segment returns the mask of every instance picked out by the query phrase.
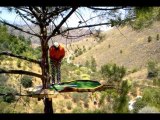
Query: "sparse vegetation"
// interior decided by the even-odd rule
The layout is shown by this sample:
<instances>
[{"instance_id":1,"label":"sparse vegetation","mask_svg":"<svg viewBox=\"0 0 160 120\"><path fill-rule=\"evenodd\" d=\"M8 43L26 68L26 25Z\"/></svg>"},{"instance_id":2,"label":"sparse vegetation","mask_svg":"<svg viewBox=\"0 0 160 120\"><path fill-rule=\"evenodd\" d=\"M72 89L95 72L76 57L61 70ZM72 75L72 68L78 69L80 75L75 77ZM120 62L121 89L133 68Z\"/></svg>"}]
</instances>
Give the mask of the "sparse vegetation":
<instances>
[{"instance_id":1,"label":"sparse vegetation","mask_svg":"<svg viewBox=\"0 0 160 120\"><path fill-rule=\"evenodd\" d=\"M146 106L144 108L140 109L138 113L159 113L159 111L156 107Z\"/></svg>"}]
</instances>

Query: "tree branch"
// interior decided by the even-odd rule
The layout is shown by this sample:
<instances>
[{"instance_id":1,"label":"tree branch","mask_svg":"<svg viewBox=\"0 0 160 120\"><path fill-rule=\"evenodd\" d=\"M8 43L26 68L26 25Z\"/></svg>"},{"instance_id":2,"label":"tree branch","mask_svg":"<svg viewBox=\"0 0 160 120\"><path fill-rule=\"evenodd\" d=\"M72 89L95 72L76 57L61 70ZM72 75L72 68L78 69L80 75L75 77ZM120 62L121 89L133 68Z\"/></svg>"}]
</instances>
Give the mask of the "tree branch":
<instances>
[{"instance_id":1,"label":"tree branch","mask_svg":"<svg viewBox=\"0 0 160 120\"><path fill-rule=\"evenodd\" d=\"M14 57L25 60L31 62L35 63L40 65L41 63L41 62L33 59L22 56L13 54L8 52L0 52L0 55L4 55Z\"/></svg>"},{"instance_id":2,"label":"tree branch","mask_svg":"<svg viewBox=\"0 0 160 120\"><path fill-rule=\"evenodd\" d=\"M104 11L109 10L114 10L123 9L125 7L121 7L109 8L101 8L91 7L87 7L94 10L106 10Z\"/></svg>"},{"instance_id":3,"label":"tree branch","mask_svg":"<svg viewBox=\"0 0 160 120\"><path fill-rule=\"evenodd\" d=\"M21 70L8 70L0 69L0 74L6 73L9 74L23 74L33 76L40 78L42 78L42 75L32 72Z\"/></svg>"},{"instance_id":4,"label":"tree branch","mask_svg":"<svg viewBox=\"0 0 160 120\"><path fill-rule=\"evenodd\" d=\"M76 29L88 27L92 27L104 25L110 25L112 23L101 23L99 24L87 25L76 27L72 27L65 30L60 33L59 34L65 33L66 32L70 30L75 30ZM57 34L57 35L58 35L58 34Z\"/></svg>"},{"instance_id":5,"label":"tree branch","mask_svg":"<svg viewBox=\"0 0 160 120\"><path fill-rule=\"evenodd\" d=\"M23 29L18 27L14 25L4 21L5 20L0 20L0 22L11 27L16 29L17 30L21 31L25 33L27 33L34 36L41 37L37 34L34 34L28 31L24 31Z\"/></svg>"},{"instance_id":6,"label":"tree branch","mask_svg":"<svg viewBox=\"0 0 160 120\"><path fill-rule=\"evenodd\" d=\"M77 8L77 7L73 8L72 9L69 13L60 23L53 31L54 32L50 33L52 34L47 37L47 42L52 36L56 35L55 34L60 28L63 24L64 22L65 24L65 22L73 13Z\"/></svg>"}]
</instances>

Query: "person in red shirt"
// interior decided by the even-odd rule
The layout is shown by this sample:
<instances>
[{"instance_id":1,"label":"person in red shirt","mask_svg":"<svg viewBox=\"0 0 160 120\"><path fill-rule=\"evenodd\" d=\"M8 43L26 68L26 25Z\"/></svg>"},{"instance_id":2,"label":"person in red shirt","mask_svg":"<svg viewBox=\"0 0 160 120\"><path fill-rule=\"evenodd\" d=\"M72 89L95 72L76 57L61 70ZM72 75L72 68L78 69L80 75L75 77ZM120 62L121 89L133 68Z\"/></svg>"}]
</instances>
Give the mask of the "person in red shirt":
<instances>
[{"instance_id":1,"label":"person in red shirt","mask_svg":"<svg viewBox=\"0 0 160 120\"><path fill-rule=\"evenodd\" d=\"M61 62L65 55L65 51L63 46L57 42L53 42L55 43L50 47L49 51L50 57L51 68L52 80L52 85L55 84L55 78L57 73L57 81L59 85L61 82L61 73L60 69L61 65Z\"/></svg>"}]
</instances>

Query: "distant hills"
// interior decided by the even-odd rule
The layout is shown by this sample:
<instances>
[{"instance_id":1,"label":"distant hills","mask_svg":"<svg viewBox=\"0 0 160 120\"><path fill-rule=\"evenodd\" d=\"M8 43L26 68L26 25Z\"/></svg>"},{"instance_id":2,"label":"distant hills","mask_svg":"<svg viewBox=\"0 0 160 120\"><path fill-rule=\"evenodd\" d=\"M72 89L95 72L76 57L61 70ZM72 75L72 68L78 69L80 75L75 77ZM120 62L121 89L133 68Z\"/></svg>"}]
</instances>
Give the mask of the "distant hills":
<instances>
[{"instance_id":1,"label":"distant hills","mask_svg":"<svg viewBox=\"0 0 160 120\"><path fill-rule=\"evenodd\" d=\"M29 39L30 38L32 42L33 46L38 46L40 45L40 41L39 38L33 36L26 33L21 32L10 27L8 27L8 31L13 34L19 36L17 35L22 35L27 39ZM59 36L56 36L49 41L49 45L50 43L51 45L52 41L57 41L64 44L70 44L70 43L78 41L86 37L87 36L83 36L75 39L76 38L70 39L65 39L67 38L60 36L62 35L57 35ZM86 29L77 29L75 30L71 30L69 33L70 36L79 36L83 34L89 34L90 31ZM33 32L34 31L35 33L39 33L39 29L38 26L29 26L33 29L32 30L26 25L20 27L24 29L24 30ZM50 31L52 29L50 28L46 28ZM67 29L64 27L62 27L62 29ZM94 32L93 30L92 32Z\"/></svg>"}]
</instances>

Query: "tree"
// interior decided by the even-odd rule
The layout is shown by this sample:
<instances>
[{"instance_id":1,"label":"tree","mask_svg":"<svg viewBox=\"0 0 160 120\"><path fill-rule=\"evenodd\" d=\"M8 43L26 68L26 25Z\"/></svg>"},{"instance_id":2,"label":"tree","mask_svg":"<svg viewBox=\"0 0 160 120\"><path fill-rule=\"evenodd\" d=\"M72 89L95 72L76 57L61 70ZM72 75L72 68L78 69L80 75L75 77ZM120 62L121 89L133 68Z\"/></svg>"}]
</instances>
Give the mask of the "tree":
<instances>
[{"instance_id":1,"label":"tree","mask_svg":"<svg viewBox=\"0 0 160 120\"><path fill-rule=\"evenodd\" d=\"M126 72L126 68L123 66L118 66L115 64L106 64L105 66L104 64L101 68L101 72L104 78L108 79L108 81L107 82L111 84L116 84L118 88L120 84L120 82L121 82L123 77L125 76Z\"/></svg>"},{"instance_id":2,"label":"tree","mask_svg":"<svg viewBox=\"0 0 160 120\"><path fill-rule=\"evenodd\" d=\"M122 14L122 10L126 10L122 7L103 7L105 8L97 7L87 7L84 9L88 9L92 12L97 13L92 17L84 20L83 13L79 10L84 8L75 6L70 6L46 7L42 6L40 7L26 6L24 7L7 7L8 11L13 12L15 12L23 21L28 27L30 29L29 31L18 25L9 22L2 18L0 19L0 23L1 23L15 29L19 31L38 38L40 42L41 46L41 59L39 60L32 59L24 56L18 55L8 52L1 52L0 55L3 55L10 56L29 61L40 65L42 73L38 74L33 72L21 70L8 70L0 69L0 75L1 73L14 74L23 74L41 78L42 82L43 89L47 89L48 88L48 84L50 84L50 73L49 68L48 51L49 47L48 42L53 38L59 35L68 39L71 39L81 37L87 35L93 34L92 30L95 26L106 25L111 25L112 27L117 25L123 23L125 19L123 19ZM44 104L44 112L47 113L53 113L52 103L52 99L46 98L45 97ZM68 24L68 20L70 19L73 14L77 15L80 20L77 25L78 26L73 27L69 27ZM76 36L70 35L70 31L78 29L82 29L83 28L88 28L86 32ZM39 32L38 33L32 30L33 26L38 26L39 30ZM93 22L93 21L96 17L100 20L99 21ZM14 36L10 36L10 39L15 39ZM15 51L19 53L21 52L19 51ZM23 50L24 45L21 49ZM65 25L68 27L63 27Z\"/></svg>"},{"instance_id":3,"label":"tree","mask_svg":"<svg viewBox=\"0 0 160 120\"><path fill-rule=\"evenodd\" d=\"M95 58L92 56L91 59L91 68L93 72L96 72L96 66L97 66Z\"/></svg>"}]
</instances>

